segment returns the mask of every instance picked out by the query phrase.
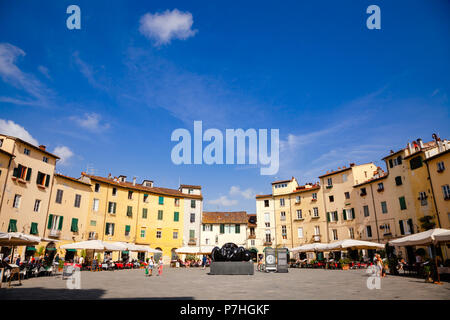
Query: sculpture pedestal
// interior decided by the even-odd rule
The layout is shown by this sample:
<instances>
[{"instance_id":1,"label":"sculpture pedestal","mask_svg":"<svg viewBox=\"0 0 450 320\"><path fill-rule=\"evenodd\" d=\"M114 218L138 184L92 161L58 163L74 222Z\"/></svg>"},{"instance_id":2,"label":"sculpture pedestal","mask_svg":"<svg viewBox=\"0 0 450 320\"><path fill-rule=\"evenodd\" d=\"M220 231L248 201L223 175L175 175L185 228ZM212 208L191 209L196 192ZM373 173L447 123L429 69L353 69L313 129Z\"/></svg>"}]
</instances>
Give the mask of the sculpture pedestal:
<instances>
[{"instance_id":1,"label":"sculpture pedestal","mask_svg":"<svg viewBox=\"0 0 450 320\"><path fill-rule=\"evenodd\" d=\"M208 274L215 275L254 275L254 263L251 261L226 261L222 262L218 261L213 261L210 266L210 273Z\"/></svg>"}]
</instances>

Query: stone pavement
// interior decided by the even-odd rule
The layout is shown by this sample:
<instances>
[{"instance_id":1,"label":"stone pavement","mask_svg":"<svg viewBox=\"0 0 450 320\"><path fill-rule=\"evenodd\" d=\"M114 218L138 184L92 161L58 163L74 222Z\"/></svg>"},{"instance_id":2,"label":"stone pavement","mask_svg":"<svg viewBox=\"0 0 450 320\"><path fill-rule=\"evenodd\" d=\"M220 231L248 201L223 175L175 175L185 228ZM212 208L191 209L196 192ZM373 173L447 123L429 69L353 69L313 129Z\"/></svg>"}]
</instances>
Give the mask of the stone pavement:
<instances>
[{"instance_id":1,"label":"stone pavement","mask_svg":"<svg viewBox=\"0 0 450 320\"><path fill-rule=\"evenodd\" d=\"M381 289L368 290L366 282L369 275L363 270L349 270L289 269L289 273L265 273L257 272L252 276L208 275L209 269L203 270L195 268L189 269L178 269L166 267L162 276L145 277L144 270L130 270L91 272L85 271L81 272L81 290L70 290L66 288L66 281L59 276L33 278L24 280L22 286L15 286L10 289L5 289L5 282L0 290L0 300L11 299L192 299L224 299L241 300L282 299L306 299L310 300L333 299L388 299L417 299L422 300L431 299L450 300L450 283L446 282L440 285L426 283L421 279L399 276L387 276L381 280Z\"/></svg>"}]
</instances>

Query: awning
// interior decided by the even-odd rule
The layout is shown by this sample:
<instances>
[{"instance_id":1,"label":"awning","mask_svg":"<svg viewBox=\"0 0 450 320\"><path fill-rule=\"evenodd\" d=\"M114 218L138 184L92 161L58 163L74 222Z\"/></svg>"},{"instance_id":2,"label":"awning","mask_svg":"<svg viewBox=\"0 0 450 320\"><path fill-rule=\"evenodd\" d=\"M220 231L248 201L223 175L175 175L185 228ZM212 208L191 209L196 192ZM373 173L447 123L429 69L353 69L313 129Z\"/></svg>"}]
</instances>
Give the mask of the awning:
<instances>
[{"instance_id":1,"label":"awning","mask_svg":"<svg viewBox=\"0 0 450 320\"><path fill-rule=\"evenodd\" d=\"M129 254L129 251L123 251L120 253L125 254Z\"/></svg>"},{"instance_id":2,"label":"awning","mask_svg":"<svg viewBox=\"0 0 450 320\"><path fill-rule=\"evenodd\" d=\"M450 230L446 229L436 228L415 234L412 234L401 238L389 241L389 244L393 246L408 246L425 245L429 245L441 241L445 241L445 239L450 239ZM439 235L443 235L441 237L442 240L439 240Z\"/></svg>"},{"instance_id":3,"label":"awning","mask_svg":"<svg viewBox=\"0 0 450 320\"><path fill-rule=\"evenodd\" d=\"M101 251L119 251L123 250L123 248L118 246L111 243L103 242L100 240L90 240L88 241L76 242L74 243L63 245L59 248L64 249L83 249Z\"/></svg>"},{"instance_id":4,"label":"awning","mask_svg":"<svg viewBox=\"0 0 450 320\"><path fill-rule=\"evenodd\" d=\"M329 251L343 249L384 249L386 245L378 243L366 241L350 239L346 239L348 240L343 240L331 243L326 246Z\"/></svg>"},{"instance_id":5,"label":"awning","mask_svg":"<svg viewBox=\"0 0 450 320\"><path fill-rule=\"evenodd\" d=\"M27 246L26 249L26 251L36 251L36 248L33 246Z\"/></svg>"},{"instance_id":6,"label":"awning","mask_svg":"<svg viewBox=\"0 0 450 320\"><path fill-rule=\"evenodd\" d=\"M0 246L15 246L32 245L36 245L40 243L41 239L40 237L25 234L17 232L12 232L6 233L0 232Z\"/></svg>"}]
</instances>

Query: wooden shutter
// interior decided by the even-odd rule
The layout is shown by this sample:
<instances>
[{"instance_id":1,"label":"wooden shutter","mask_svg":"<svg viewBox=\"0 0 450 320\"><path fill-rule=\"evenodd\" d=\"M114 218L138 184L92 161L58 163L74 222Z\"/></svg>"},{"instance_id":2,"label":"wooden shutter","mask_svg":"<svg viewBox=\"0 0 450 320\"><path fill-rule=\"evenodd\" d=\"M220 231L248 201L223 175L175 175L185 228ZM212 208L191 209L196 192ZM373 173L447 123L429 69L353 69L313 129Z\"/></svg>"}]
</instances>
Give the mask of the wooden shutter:
<instances>
[{"instance_id":1,"label":"wooden shutter","mask_svg":"<svg viewBox=\"0 0 450 320\"><path fill-rule=\"evenodd\" d=\"M78 232L78 219L76 218L72 218L71 229L72 232Z\"/></svg>"},{"instance_id":2,"label":"wooden shutter","mask_svg":"<svg viewBox=\"0 0 450 320\"><path fill-rule=\"evenodd\" d=\"M343 220L347 220L346 211L347 210L343 209Z\"/></svg>"},{"instance_id":3,"label":"wooden shutter","mask_svg":"<svg viewBox=\"0 0 450 320\"><path fill-rule=\"evenodd\" d=\"M352 219L355 219L355 215L354 208L351 208L352 214Z\"/></svg>"},{"instance_id":4,"label":"wooden shutter","mask_svg":"<svg viewBox=\"0 0 450 320\"><path fill-rule=\"evenodd\" d=\"M47 227L48 229L52 229L53 221L53 214L50 214L49 217L48 221L48 225Z\"/></svg>"},{"instance_id":5,"label":"wooden shutter","mask_svg":"<svg viewBox=\"0 0 450 320\"><path fill-rule=\"evenodd\" d=\"M50 175L46 175L46 179L45 186L48 187L49 185L50 179Z\"/></svg>"},{"instance_id":6,"label":"wooden shutter","mask_svg":"<svg viewBox=\"0 0 450 320\"><path fill-rule=\"evenodd\" d=\"M60 216L59 219L59 223L58 230L62 230L63 222L63 216Z\"/></svg>"},{"instance_id":7,"label":"wooden shutter","mask_svg":"<svg viewBox=\"0 0 450 320\"><path fill-rule=\"evenodd\" d=\"M222 235L225 231L225 228L224 224L220 224L220 232Z\"/></svg>"},{"instance_id":8,"label":"wooden shutter","mask_svg":"<svg viewBox=\"0 0 450 320\"><path fill-rule=\"evenodd\" d=\"M26 181L30 181L32 172L32 169L30 168L28 168L26 177Z\"/></svg>"},{"instance_id":9,"label":"wooden shutter","mask_svg":"<svg viewBox=\"0 0 450 320\"><path fill-rule=\"evenodd\" d=\"M240 233L240 226L241 225L237 224L235 226L235 233L238 234Z\"/></svg>"},{"instance_id":10,"label":"wooden shutter","mask_svg":"<svg viewBox=\"0 0 450 320\"><path fill-rule=\"evenodd\" d=\"M330 212L327 212L327 221L330 222Z\"/></svg>"},{"instance_id":11,"label":"wooden shutter","mask_svg":"<svg viewBox=\"0 0 450 320\"><path fill-rule=\"evenodd\" d=\"M401 221L400 219L399 223L401 235L404 235L405 233L403 223L402 219Z\"/></svg>"}]
</instances>

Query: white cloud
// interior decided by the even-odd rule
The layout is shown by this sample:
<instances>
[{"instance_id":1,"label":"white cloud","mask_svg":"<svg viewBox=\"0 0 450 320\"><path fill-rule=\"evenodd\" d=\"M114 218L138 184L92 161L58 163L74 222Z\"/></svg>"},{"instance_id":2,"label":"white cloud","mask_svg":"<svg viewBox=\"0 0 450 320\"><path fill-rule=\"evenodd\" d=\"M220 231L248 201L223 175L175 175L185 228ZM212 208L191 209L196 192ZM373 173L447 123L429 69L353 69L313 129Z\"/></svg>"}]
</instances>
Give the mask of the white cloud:
<instances>
[{"instance_id":1,"label":"white cloud","mask_svg":"<svg viewBox=\"0 0 450 320\"><path fill-rule=\"evenodd\" d=\"M38 71L42 73L47 79L51 79L48 68L47 68L44 66L40 65L39 67L38 65Z\"/></svg>"},{"instance_id":2,"label":"white cloud","mask_svg":"<svg viewBox=\"0 0 450 320\"><path fill-rule=\"evenodd\" d=\"M214 205L218 205L227 207L237 205L239 201L230 199L226 196L222 196L217 199L207 201L209 202L207 203Z\"/></svg>"},{"instance_id":3,"label":"white cloud","mask_svg":"<svg viewBox=\"0 0 450 320\"><path fill-rule=\"evenodd\" d=\"M195 35L198 30L192 30L193 18L191 12L181 12L176 9L171 11L167 10L162 13L154 13L156 14L147 13L141 17L139 31L148 38L156 41L156 45L168 44L173 39L179 39L184 40Z\"/></svg>"},{"instance_id":4,"label":"white cloud","mask_svg":"<svg viewBox=\"0 0 450 320\"><path fill-rule=\"evenodd\" d=\"M0 119L0 133L12 136L17 137L34 145L37 146L39 145L38 141L34 138L31 135L25 128L17 124L11 120L6 120Z\"/></svg>"},{"instance_id":5,"label":"white cloud","mask_svg":"<svg viewBox=\"0 0 450 320\"><path fill-rule=\"evenodd\" d=\"M239 186L232 186L230 189L229 194L232 195L238 195L243 197L246 199L252 199L254 198L256 194L252 188L249 188L245 190L241 190Z\"/></svg>"},{"instance_id":6,"label":"white cloud","mask_svg":"<svg viewBox=\"0 0 450 320\"><path fill-rule=\"evenodd\" d=\"M109 128L109 124L107 123L101 123L101 115L100 115L96 113L85 113L82 117L78 117L74 116L69 118L80 126L86 129L93 131L101 131Z\"/></svg>"},{"instance_id":7,"label":"white cloud","mask_svg":"<svg viewBox=\"0 0 450 320\"><path fill-rule=\"evenodd\" d=\"M51 90L50 90L32 75L22 72L16 64L16 60L20 57L25 56L25 52L21 49L9 43L0 43L0 76L3 81L27 93L33 99L20 97L19 98L7 97L0 97L0 101L22 105L26 105L49 106L50 103L49 98L52 94Z\"/></svg>"},{"instance_id":8,"label":"white cloud","mask_svg":"<svg viewBox=\"0 0 450 320\"><path fill-rule=\"evenodd\" d=\"M62 165L67 165L72 157L74 156L74 153L66 146L57 146L53 151L54 154L60 157L60 159L58 163Z\"/></svg>"},{"instance_id":9,"label":"white cloud","mask_svg":"<svg viewBox=\"0 0 450 320\"><path fill-rule=\"evenodd\" d=\"M81 59L79 55L79 52L75 52L74 54L73 52L73 57L76 64L79 68L79 70L86 78L91 86L95 88L107 91L107 87L97 80L96 73L92 66L91 66Z\"/></svg>"}]
</instances>

